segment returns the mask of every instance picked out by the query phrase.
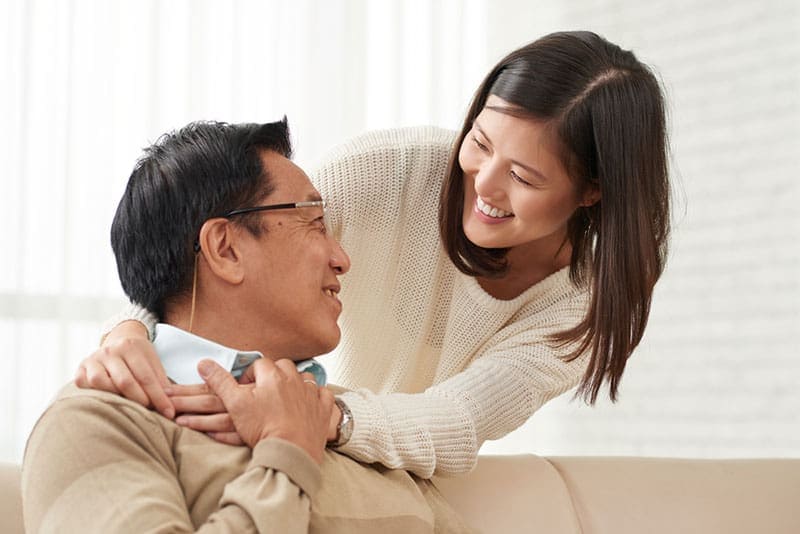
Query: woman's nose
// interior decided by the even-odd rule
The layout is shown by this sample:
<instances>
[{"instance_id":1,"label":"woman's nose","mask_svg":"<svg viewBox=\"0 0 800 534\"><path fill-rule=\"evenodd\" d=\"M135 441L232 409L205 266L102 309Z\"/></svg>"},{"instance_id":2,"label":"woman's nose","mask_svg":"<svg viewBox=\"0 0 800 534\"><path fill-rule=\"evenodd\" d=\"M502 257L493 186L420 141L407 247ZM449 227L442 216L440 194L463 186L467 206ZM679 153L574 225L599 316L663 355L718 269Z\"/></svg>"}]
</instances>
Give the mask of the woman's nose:
<instances>
[{"instance_id":1,"label":"woman's nose","mask_svg":"<svg viewBox=\"0 0 800 534\"><path fill-rule=\"evenodd\" d=\"M478 195L487 199L496 198L501 191L500 187L503 174L502 170L498 164L492 159L488 159L483 162L479 168L475 178L475 189Z\"/></svg>"}]
</instances>

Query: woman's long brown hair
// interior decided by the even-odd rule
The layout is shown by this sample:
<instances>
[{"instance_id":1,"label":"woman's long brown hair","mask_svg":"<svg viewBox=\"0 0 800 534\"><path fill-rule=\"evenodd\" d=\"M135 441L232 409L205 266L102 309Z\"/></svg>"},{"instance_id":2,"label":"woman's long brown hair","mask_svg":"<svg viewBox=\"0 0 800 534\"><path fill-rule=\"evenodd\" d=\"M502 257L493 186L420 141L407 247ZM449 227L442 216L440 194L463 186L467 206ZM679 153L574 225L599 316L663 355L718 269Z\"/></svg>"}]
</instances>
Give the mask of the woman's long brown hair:
<instances>
[{"instance_id":1,"label":"woman's long brown hair","mask_svg":"<svg viewBox=\"0 0 800 534\"><path fill-rule=\"evenodd\" d=\"M453 151L440 199L440 233L449 256L459 270L471 276L500 277L506 272L506 249L485 249L472 244L464 233L462 223L464 191L463 173L458 163L458 149L491 93L511 104L504 112L547 123L560 147L562 161L579 194L591 186L600 190L600 201L591 206L577 209L568 223L567 238L572 247L570 277L575 286L591 288L590 306L581 323L552 337L554 342L575 347L566 358L571 360L590 350L589 361L577 393L590 403L595 403L602 384L607 381L611 400L616 400L619 384L628 359L641 340L648 319L654 286L665 266L670 228L670 196L665 108L661 88L653 73L631 53L590 32L559 32L544 37L509 54L491 70L476 93Z\"/></svg>"}]
</instances>

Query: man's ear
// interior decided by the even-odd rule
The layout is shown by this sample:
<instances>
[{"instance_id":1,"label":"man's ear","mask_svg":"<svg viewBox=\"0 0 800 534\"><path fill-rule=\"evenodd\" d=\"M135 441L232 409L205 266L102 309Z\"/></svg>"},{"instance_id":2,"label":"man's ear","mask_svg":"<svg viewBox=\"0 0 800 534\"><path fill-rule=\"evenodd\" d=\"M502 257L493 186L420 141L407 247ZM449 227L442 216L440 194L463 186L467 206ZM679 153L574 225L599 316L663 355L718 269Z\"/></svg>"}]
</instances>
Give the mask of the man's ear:
<instances>
[{"instance_id":1,"label":"man's ear","mask_svg":"<svg viewBox=\"0 0 800 534\"><path fill-rule=\"evenodd\" d=\"M201 228L198 241L201 253L213 274L231 284L240 284L244 279L244 266L242 262L242 255L238 245L236 228L225 218L213 218L206 221Z\"/></svg>"}]
</instances>

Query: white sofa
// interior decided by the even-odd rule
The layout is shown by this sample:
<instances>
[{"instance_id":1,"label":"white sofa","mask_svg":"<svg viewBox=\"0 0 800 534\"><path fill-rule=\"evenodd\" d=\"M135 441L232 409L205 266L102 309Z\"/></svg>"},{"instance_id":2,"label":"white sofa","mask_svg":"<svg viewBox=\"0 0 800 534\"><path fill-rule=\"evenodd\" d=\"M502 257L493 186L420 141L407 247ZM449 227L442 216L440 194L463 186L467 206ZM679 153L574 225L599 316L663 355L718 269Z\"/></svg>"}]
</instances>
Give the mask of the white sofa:
<instances>
[{"instance_id":1,"label":"white sofa","mask_svg":"<svg viewBox=\"0 0 800 534\"><path fill-rule=\"evenodd\" d=\"M694 460L639 458L557 457L544 458L533 455L482 456L474 472L462 477L435 479L441 490L470 523L485 533L615 534L800 534L800 459L730 460ZM0 534L23 533L19 465L0 464Z\"/></svg>"}]
</instances>

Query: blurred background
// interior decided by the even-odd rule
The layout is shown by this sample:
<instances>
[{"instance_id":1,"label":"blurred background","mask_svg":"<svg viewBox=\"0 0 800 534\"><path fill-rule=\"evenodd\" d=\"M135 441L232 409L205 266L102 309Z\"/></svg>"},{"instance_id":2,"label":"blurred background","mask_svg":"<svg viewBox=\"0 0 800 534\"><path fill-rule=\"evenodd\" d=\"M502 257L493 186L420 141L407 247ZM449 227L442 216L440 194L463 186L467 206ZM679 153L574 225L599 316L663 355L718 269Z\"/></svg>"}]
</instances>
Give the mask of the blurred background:
<instances>
[{"instance_id":1,"label":"blurred background","mask_svg":"<svg viewBox=\"0 0 800 534\"><path fill-rule=\"evenodd\" d=\"M21 461L27 435L44 407L99 341L101 322L124 304L109 243L109 224L140 149L164 132L198 119L263 122L289 116L299 165L311 169L330 147L367 129L426 124L458 129L472 93L488 69L509 50L557 29L590 29L631 50L660 74L669 100L676 206L671 258L655 295L647 336L628 365L618 402L587 407L567 395L550 403L514 434L484 446L483 453L529 452L554 455L629 455L705 457L800 456L800 112L800 4L795 0L652 0L464 0L301 0L289 1L111 0L5 0L0 8L0 253L0 461ZM335 354L324 360L335 370Z\"/></svg>"}]
</instances>

